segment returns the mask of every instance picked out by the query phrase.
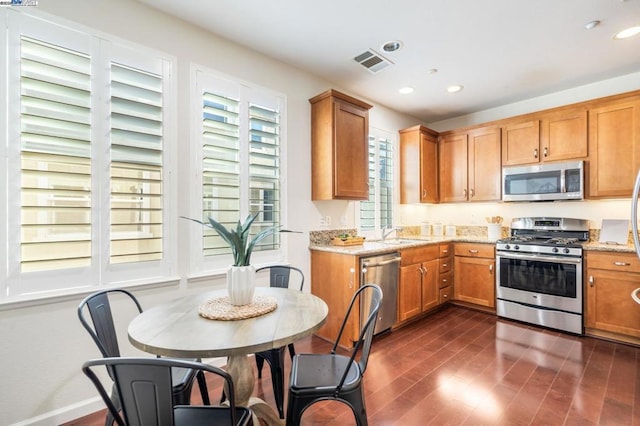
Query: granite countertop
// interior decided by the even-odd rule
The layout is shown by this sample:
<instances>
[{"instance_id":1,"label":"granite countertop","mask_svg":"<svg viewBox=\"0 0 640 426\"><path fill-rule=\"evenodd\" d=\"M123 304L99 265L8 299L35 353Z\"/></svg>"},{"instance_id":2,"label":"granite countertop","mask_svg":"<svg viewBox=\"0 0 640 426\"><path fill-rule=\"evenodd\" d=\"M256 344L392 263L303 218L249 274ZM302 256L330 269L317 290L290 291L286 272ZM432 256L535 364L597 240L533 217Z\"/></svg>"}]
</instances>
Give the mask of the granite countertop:
<instances>
[{"instance_id":1,"label":"granite countertop","mask_svg":"<svg viewBox=\"0 0 640 426\"><path fill-rule=\"evenodd\" d=\"M345 246L339 246L328 244L313 244L309 246L310 250L331 252L357 256L378 254L392 252L407 248L450 242L467 242L474 243L495 244L497 240L491 240L484 236L430 237L412 236L399 239L394 238L390 239L386 242L382 242L378 240L365 241L363 245ZM591 241L583 245L585 251L598 251L628 253L636 253L633 244L624 244L620 245L601 243L597 241ZM399 240L402 242L394 243Z\"/></svg>"},{"instance_id":2,"label":"granite countertop","mask_svg":"<svg viewBox=\"0 0 640 426\"><path fill-rule=\"evenodd\" d=\"M496 240L491 240L484 236L471 236L439 237L407 236L400 238L391 238L384 242L377 240L365 241L363 245L345 246L339 246L328 244L313 244L309 246L310 250L331 252L358 256L363 255L371 255L392 252L407 248L416 247L451 242L467 242L476 243L495 244ZM402 242L395 243L398 239Z\"/></svg>"}]
</instances>

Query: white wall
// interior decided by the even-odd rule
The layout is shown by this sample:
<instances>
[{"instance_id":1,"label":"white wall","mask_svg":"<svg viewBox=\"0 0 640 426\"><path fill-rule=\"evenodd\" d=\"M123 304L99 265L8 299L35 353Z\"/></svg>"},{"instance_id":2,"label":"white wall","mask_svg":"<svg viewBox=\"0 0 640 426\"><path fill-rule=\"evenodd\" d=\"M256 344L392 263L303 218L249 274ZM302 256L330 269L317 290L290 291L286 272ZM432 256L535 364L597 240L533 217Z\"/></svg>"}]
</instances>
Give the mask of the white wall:
<instances>
[{"instance_id":1,"label":"white wall","mask_svg":"<svg viewBox=\"0 0 640 426\"><path fill-rule=\"evenodd\" d=\"M180 148L178 152L179 188L188 188L189 140L189 82L190 64L196 63L237 78L284 93L288 100L286 190L289 195L287 228L303 231L310 230L310 217L317 217L322 206L310 202L310 108L308 99L330 88L342 89L328 82L225 40L133 1L117 0L49 0L28 11L38 14L54 15L173 55L177 58L178 98L178 137ZM78 322L76 308L82 294L35 305L0 309L0 375L2 382L0 393L0 425L17 423L51 425L61 423L96 410L97 393L79 369L84 360L100 356L98 351ZM219 278L187 281L136 291L143 306L148 307L190 292L202 291L223 284ZM393 132L414 124L415 120L374 104L370 120L376 126ZM287 235L289 260L309 274L308 233ZM189 191L178 191L178 215L189 215L187 210ZM186 253L188 243L185 239L187 222L183 221L179 230L179 253ZM117 306L117 314L123 317L122 329L126 331L126 324L133 313ZM183 278L187 273L187 261L182 259L179 270ZM137 353L126 346L123 353ZM122 335L123 341L127 346L126 335Z\"/></svg>"}]
</instances>

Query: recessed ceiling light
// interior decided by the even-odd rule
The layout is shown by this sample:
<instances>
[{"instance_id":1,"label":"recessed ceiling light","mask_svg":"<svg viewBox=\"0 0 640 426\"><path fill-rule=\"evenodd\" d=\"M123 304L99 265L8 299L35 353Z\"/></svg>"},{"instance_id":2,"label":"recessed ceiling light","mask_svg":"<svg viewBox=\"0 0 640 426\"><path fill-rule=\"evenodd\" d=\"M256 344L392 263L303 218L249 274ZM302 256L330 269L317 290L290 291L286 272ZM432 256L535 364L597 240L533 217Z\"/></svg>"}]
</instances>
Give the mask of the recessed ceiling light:
<instances>
[{"instance_id":1,"label":"recessed ceiling light","mask_svg":"<svg viewBox=\"0 0 640 426\"><path fill-rule=\"evenodd\" d=\"M447 92L452 93L460 92L463 88L463 86L461 85L454 85L447 87Z\"/></svg>"},{"instance_id":2,"label":"recessed ceiling light","mask_svg":"<svg viewBox=\"0 0 640 426\"><path fill-rule=\"evenodd\" d=\"M414 88L410 87L404 87L400 89L399 88L399 93L404 94L409 94L414 92Z\"/></svg>"},{"instance_id":3,"label":"recessed ceiling light","mask_svg":"<svg viewBox=\"0 0 640 426\"><path fill-rule=\"evenodd\" d=\"M600 21L598 20L594 20L585 24L584 27L585 29L590 30L594 28L600 24Z\"/></svg>"},{"instance_id":4,"label":"recessed ceiling light","mask_svg":"<svg viewBox=\"0 0 640 426\"><path fill-rule=\"evenodd\" d=\"M438 72L438 69L434 68L427 70L427 73L430 74L434 74Z\"/></svg>"},{"instance_id":5,"label":"recessed ceiling light","mask_svg":"<svg viewBox=\"0 0 640 426\"><path fill-rule=\"evenodd\" d=\"M398 41L391 41L384 43L382 46L382 50L386 52L394 52L398 50L403 46L402 42Z\"/></svg>"},{"instance_id":6,"label":"recessed ceiling light","mask_svg":"<svg viewBox=\"0 0 640 426\"><path fill-rule=\"evenodd\" d=\"M624 39L640 34L640 26L634 26L621 31L617 33L614 37L614 39Z\"/></svg>"}]
</instances>

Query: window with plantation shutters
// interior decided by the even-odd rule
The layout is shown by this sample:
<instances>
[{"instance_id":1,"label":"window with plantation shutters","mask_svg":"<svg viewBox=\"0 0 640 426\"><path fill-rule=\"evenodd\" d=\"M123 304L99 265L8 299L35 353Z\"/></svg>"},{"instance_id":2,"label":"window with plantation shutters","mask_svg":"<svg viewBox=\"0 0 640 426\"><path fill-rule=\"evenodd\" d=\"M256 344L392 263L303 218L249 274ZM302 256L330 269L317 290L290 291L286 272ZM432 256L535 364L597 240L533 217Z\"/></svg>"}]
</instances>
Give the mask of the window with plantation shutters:
<instances>
[{"instance_id":1,"label":"window with plantation shutters","mask_svg":"<svg viewBox=\"0 0 640 426\"><path fill-rule=\"evenodd\" d=\"M239 103L238 99L208 92L204 92L202 98L202 157L202 204L203 220L207 221L208 217L212 217L229 229L240 219L240 170L239 157L240 151L239 136ZM204 255L209 256L230 253L229 247L219 235L212 230L204 229L203 239Z\"/></svg>"},{"instance_id":2,"label":"window with plantation shutters","mask_svg":"<svg viewBox=\"0 0 640 426\"><path fill-rule=\"evenodd\" d=\"M91 182L91 105L90 58L85 54L26 37L21 37L20 114L21 168L21 221L20 270L26 272L88 266L91 261L91 203L92 199Z\"/></svg>"},{"instance_id":3,"label":"window with plantation shutters","mask_svg":"<svg viewBox=\"0 0 640 426\"><path fill-rule=\"evenodd\" d=\"M202 213L202 220L206 222L210 216L228 228L235 227L239 219L243 221L249 215L257 215L251 229L252 236L271 226L279 226L282 222L281 205L282 201L281 180L281 145L282 139L281 122L283 115L283 97L265 90L218 77L205 71L195 72L196 92L200 100L201 120L200 128L201 140L201 162L197 165L201 170L202 203L197 207ZM215 231L205 227L199 230L202 240L202 251L194 256L202 256L201 268L207 269L229 264L227 256L230 252L228 245ZM263 239L255 248L252 260L260 256L260 252L277 252L281 247L280 234Z\"/></svg>"},{"instance_id":4,"label":"window with plantation shutters","mask_svg":"<svg viewBox=\"0 0 640 426\"><path fill-rule=\"evenodd\" d=\"M6 112L6 132L0 134L7 152L3 159L7 178L0 193L6 194L6 253L2 250L3 276L0 280L0 298L37 298L95 287L154 282L169 276L176 263L175 250L167 241L167 212L171 210L174 224L178 216L167 201L166 175L172 170L167 161L167 134L174 134L175 110L171 79L172 59L157 52L108 38L104 33L98 36L21 13L0 12L0 18L7 21L7 37L0 40L0 52L5 52L9 62L0 72L7 95L1 110Z\"/></svg>"},{"instance_id":5,"label":"window with plantation shutters","mask_svg":"<svg viewBox=\"0 0 640 426\"><path fill-rule=\"evenodd\" d=\"M393 226L394 162L394 146L391 136L381 131L377 130L371 133L368 140L369 153L368 157L369 181L369 200L359 202L360 215L359 220L359 227L361 231L374 231L378 229Z\"/></svg>"},{"instance_id":6,"label":"window with plantation shutters","mask_svg":"<svg viewBox=\"0 0 640 426\"><path fill-rule=\"evenodd\" d=\"M150 73L115 63L111 63L110 71L111 97L110 133L111 137L110 187L111 196L110 219L110 263L126 263L162 259L163 211L162 185L163 133L163 95L162 76Z\"/></svg>"}]
</instances>

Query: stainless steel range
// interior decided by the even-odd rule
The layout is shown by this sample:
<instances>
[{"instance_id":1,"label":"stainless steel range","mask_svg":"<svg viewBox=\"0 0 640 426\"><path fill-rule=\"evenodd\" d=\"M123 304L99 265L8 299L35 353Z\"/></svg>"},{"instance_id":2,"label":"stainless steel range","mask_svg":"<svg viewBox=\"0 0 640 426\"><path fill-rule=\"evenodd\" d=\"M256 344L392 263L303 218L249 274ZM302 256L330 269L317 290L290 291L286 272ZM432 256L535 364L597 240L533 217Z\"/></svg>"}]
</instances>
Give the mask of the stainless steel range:
<instances>
[{"instance_id":1,"label":"stainless steel range","mask_svg":"<svg viewBox=\"0 0 640 426\"><path fill-rule=\"evenodd\" d=\"M498 316L512 319L578 334L583 334L583 243L589 240L589 221L581 219L542 217L514 218L511 224L510 237L498 241L496 247L496 308Z\"/></svg>"}]
</instances>

